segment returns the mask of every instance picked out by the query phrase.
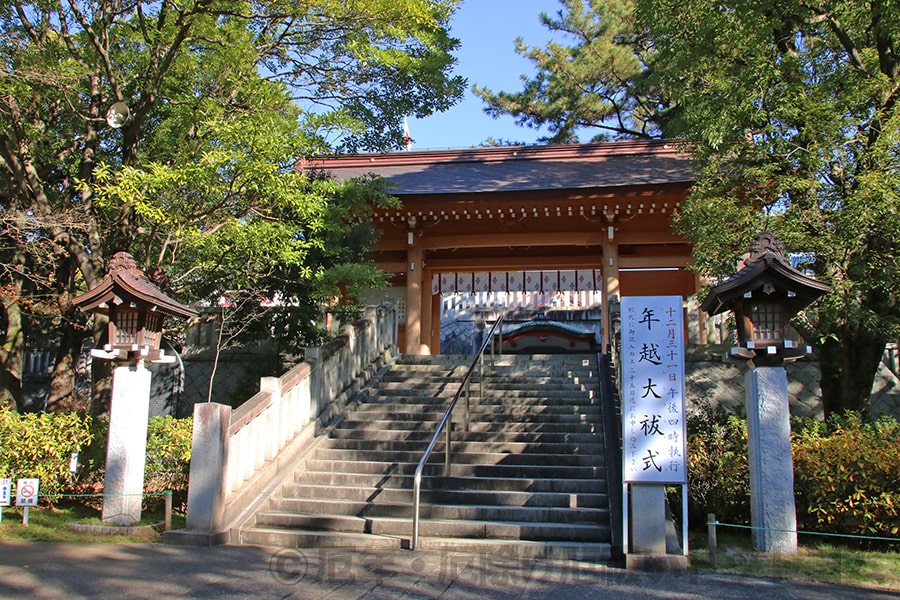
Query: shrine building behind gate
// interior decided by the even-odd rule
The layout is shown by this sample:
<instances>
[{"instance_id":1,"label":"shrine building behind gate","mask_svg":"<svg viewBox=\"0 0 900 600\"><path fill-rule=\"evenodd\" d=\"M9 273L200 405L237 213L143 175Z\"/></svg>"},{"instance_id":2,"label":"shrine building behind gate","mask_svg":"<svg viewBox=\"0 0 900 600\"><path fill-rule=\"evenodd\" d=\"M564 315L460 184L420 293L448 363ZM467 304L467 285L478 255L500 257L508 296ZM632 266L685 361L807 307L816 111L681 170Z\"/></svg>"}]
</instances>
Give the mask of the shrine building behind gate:
<instances>
[{"instance_id":1,"label":"shrine building behind gate","mask_svg":"<svg viewBox=\"0 0 900 600\"><path fill-rule=\"evenodd\" d=\"M678 210L694 179L689 157L667 142L630 141L593 144L522 146L367 154L314 161L313 166L330 172L339 180L374 173L389 181L403 208L376 212L373 223L383 232L374 258L380 268L391 274L391 288L384 292L405 309L405 324L400 331L400 348L407 354L439 354L442 297L460 293L486 292L507 305L540 304L535 298L550 299L575 307L598 302L605 316L610 303L625 295L691 295L699 289L697 277L687 269L692 246L671 231L671 216ZM604 351L609 340L605 327L602 334Z\"/></svg>"}]
</instances>

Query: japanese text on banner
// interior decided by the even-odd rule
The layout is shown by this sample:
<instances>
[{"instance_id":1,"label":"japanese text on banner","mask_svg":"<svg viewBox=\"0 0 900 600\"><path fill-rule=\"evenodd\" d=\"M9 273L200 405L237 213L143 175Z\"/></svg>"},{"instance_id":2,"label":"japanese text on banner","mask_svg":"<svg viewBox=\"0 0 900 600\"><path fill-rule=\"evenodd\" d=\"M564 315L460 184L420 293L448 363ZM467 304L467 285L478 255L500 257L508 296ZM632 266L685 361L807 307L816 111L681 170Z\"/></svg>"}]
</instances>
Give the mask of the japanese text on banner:
<instances>
[{"instance_id":1,"label":"japanese text on banner","mask_svg":"<svg viewBox=\"0 0 900 600\"><path fill-rule=\"evenodd\" d=\"M680 484L686 482L686 463L684 387L684 333L681 296L661 296L657 297L623 297L621 306L622 314L622 392L624 478L626 482L641 483Z\"/></svg>"}]
</instances>

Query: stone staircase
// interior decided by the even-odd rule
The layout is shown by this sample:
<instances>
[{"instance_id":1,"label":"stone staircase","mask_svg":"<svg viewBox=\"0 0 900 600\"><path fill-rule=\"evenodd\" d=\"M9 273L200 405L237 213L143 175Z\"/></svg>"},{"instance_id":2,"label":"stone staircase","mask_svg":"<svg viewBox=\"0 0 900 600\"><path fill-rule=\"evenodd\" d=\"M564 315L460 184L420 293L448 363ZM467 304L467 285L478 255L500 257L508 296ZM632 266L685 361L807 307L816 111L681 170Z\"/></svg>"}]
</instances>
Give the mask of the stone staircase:
<instances>
[{"instance_id":1,"label":"stone staircase","mask_svg":"<svg viewBox=\"0 0 900 600\"><path fill-rule=\"evenodd\" d=\"M453 462L450 477L443 477L444 435L426 467L422 487L419 548L515 553L515 557L535 556L603 561L610 560L610 520L596 355L499 356L492 370L485 359L484 398L478 399L480 377L471 384L470 431L464 431L465 401L462 397L453 414ZM407 547L412 530L412 487L414 470L461 381L471 357L434 356L400 358L326 436L322 436L290 481L285 481L240 530L241 543L293 547Z\"/></svg>"}]
</instances>

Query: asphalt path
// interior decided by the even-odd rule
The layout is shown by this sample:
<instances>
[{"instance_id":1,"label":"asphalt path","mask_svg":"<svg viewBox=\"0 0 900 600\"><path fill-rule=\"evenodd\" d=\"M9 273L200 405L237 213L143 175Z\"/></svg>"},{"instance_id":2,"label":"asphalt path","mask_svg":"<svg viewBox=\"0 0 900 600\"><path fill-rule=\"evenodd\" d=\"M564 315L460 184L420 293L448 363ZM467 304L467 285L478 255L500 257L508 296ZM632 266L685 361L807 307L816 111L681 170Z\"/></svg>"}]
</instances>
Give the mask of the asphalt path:
<instances>
[{"instance_id":1,"label":"asphalt path","mask_svg":"<svg viewBox=\"0 0 900 600\"><path fill-rule=\"evenodd\" d=\"M483 555L449 551L314 549L280 549L245 546L191 547L151 544L0 542L0 598L56 599L161 599L170 598L355 600L360 599L536 599L575 600L592 598L653 599L723 598L756 600L785 598L811 600L860 598L875 600L900 598L900 594L843 586L734 576L694 570L676 573L644 573L570 561L535 560L495 554Z\"/></svg>"}]
</instances>

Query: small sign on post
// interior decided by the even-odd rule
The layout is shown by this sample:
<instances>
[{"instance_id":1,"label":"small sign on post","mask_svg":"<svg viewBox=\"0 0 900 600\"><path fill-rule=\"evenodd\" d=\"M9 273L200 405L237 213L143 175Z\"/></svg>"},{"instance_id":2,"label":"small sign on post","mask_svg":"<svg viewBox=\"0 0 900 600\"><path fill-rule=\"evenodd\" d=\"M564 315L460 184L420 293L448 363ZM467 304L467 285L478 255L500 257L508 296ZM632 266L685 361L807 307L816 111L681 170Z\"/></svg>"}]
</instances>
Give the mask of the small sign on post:
<instances>
[{"instance_id":1,"label":"small sign on post","mask_svg":"<svg viewBox=\"0 0 900 600\"><path fill-rule=\"evenodd\" d=\"M11 499L11 490L12 480L9 478L0 479L0 522L2 522L2 507L10 505Z\"/></svg>"},{"instance_id":2,"label":"small sign on post","mask_svg":"<svg viewBox=\"0 0 900 600\"><path fill-rule=\"evenodd\" d=\"M17 479L16 506L23 506L23 525L28 526L29 508L37 505L39 489L39 479L35 478Z\"/></svg>"}]
</instances>

